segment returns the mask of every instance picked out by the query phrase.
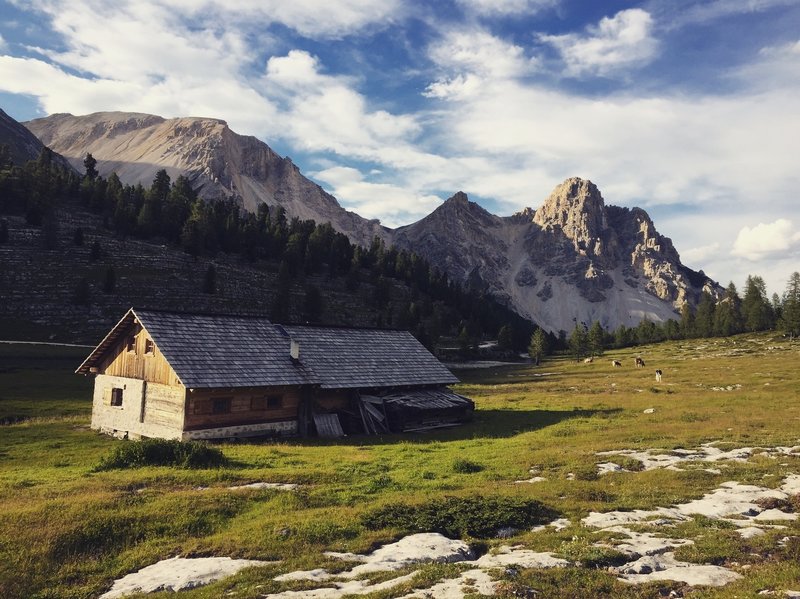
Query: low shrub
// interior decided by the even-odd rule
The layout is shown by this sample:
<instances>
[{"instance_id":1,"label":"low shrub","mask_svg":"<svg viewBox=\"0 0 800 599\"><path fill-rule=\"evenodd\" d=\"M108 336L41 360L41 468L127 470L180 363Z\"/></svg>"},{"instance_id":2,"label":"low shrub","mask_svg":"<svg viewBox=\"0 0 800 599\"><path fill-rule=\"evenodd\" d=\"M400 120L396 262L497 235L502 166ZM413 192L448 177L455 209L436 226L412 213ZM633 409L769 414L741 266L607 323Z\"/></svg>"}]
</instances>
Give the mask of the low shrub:
<instances>
[{"instance_id":1,"label":"low shrub","mask_svg":"<svg viewBox=\"0 0 800 599\"><path fill-rule=\"evenodd\" d=\"M476 473L481 471L485 468L480 464L466 459L458 458L453 461L452 468L455 473L465 474Z\"/></svg>"},{"instance_id":2,"label":"low shrub","mask_svg":"<svg viewBox=\"0 0 800 599\"><path fill-rule=\"evenodd\" d=\"M398 503L388 504L367 513L362 517L362 523L368 530L378 530L386 528L396 528L408 532L438 532L450 537L470 536L480 538L491 538L499 528L510 527L522 529L551 521L559 515L537 501L512 498L456 497L445 497L444 499L418 505Z\"/></svg>"},{"instance_id":3,"label":"low shrub","mask_svg":"<svg viewBox=\"0 0 800 599\"><path fill-rule=\"evenodd\" d=\"M99 471L124 468L152 466L175 466L185 468L200 468L219 467L225 463L225 456L221 450L197 441L187 441L156 439L144 439L136 441L123 441L113 450L111 454L102 460L94 470Z\"/></svg>"}]
</instances>

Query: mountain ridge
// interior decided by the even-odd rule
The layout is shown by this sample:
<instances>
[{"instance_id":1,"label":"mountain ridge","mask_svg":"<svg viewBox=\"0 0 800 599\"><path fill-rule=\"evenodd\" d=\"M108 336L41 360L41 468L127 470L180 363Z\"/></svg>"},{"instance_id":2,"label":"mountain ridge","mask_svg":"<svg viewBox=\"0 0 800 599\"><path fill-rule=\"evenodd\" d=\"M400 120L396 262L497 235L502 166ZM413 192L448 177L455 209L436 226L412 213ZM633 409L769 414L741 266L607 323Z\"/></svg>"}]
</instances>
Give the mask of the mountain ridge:
<instances>
[{"instance_id":1,"label":"mountain ridge","mask_svg":"<svg viewBox=\"0 0 800 599\"><path fill-rule=\"evenodd\" d=\"M114 169L124 182L148 182L161 167L171 175L185 174L203 197L212 200L234 196L246 210L255 211L261 202L285 207L288 216L328 223L365 247L375 238L415 252L455 280L492 294L518 312L554 332L572 329L577 323L599 321L609 330L621 325L634 326L643 318L658 322L677 317L682 304L696 305L703 290L718 298L723 290L711 279L682 265L671 240L659 234L648 214L642 209L607 206L598 188L590 180L572 177L559 184L538 209L527 208L508 218L491 214L459 191L419 221L393 230L344 209L336 198L302 175L298 167L255 137L236 134L221 119L188 117L171 119L138 113L111 112L80 116L57 114L24 124L45 142L78 166L87 152L92 152L103 175Z\"/></svg>"}]
</instances>

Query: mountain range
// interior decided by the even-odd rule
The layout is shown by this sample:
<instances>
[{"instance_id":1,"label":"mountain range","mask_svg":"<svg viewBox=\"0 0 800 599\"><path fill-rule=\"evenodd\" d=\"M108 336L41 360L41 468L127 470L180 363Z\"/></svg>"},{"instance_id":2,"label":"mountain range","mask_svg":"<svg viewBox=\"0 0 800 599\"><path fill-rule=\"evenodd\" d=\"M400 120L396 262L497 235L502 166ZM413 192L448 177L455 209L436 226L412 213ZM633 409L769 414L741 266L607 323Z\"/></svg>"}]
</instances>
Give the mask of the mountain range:
<instances>
[{"instance_id":1,"label":"mountain range","mask_svg":"<svg viewBox=\"0 0 800 599\"><path fill-rule=\"evenodd\" d=\"M234 133L223 120L207 118L165 118L139 113L105 112L82 116L57 114L23 123L39 140L81 170L85 153L92 153L102 176L115 171L123 182L149 185L158 170L165 169L172 177L183 173L206 200L236 197L243 209L255 211L260 203L283 206L289 216L329 223L357 243L367 245L376 237L419 254L453 279L491 294L549 331L570 330L579 322L600 322L606 329L636 325L644 318L657 322L676 317L684 304L696 305L703 290L719 298L723 289L702 273L684 267L670 239L659 234L645 210L607 206L598 188L590 181L573 177L558 185L537 209L527 208L509 217L494 216L459 191L419 222L392 230L343 208L335 198L305 176L288 158L281 157L259 139Z\"/></svg>"}]
</instances>

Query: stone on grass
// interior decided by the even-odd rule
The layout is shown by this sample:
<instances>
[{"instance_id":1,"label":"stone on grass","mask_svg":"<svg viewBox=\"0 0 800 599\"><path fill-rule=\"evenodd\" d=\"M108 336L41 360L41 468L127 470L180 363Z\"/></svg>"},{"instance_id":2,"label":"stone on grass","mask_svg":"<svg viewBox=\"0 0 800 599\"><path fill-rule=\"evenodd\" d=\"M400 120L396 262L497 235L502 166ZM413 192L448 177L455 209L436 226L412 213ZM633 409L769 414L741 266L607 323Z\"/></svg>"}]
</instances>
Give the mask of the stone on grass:
<instances>
[{"instance_id":1,"label":"stone on grass","mask_svg":"<svg viewBox=\"0 0 800 599\"><path fill-rule=\"evenodd\" d=\"M268 565L275 562L235 559L224 557L185 558L175 557L148 566L115 581L111 589L99 599L115 599L136 593L149 593L163 591L172 592L191 589L205 585L229 576L247 567Z\"/></svg>"}]
</instances>

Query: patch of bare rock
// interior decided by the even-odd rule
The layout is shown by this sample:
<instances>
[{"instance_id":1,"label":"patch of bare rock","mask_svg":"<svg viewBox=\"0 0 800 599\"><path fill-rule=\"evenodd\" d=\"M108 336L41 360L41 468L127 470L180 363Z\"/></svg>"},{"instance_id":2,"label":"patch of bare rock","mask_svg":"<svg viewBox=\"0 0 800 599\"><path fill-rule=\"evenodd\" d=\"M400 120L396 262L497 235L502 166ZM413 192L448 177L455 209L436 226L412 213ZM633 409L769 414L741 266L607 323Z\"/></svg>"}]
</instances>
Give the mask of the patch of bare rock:
<instances>
[{"instance_id":1,"label":"patch of bare rock","mask_svg":"<svg viewBox=\"0 0 800 599\"><path fill-rule=\"evenodd\" d=\"M99 599L115 599L136 593L150 593L164 591L172 592L193 589L232 575L245 568L266 565L273 562L237 559L225 557L185 558L175 557L150 565L115 581L111 589L102 595Z\"/></svg>"}]
</instances>

